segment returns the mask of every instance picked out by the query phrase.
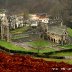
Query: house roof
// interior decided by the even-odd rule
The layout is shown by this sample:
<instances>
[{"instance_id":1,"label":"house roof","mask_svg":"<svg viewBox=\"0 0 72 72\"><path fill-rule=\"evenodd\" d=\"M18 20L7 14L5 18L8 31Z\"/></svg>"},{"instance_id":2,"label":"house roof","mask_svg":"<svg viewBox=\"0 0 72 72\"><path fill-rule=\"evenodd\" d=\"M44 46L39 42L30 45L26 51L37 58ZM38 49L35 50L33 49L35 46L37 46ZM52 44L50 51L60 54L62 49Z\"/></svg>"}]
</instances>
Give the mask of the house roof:
<instances>
[{"instance_id":1,"label":"house roof","mask_svg":"<svg viewBox=\"0 0 72 72\"><path fill-rule=\"evenodd\" d=\"M48 27L48 32L60 35L64 35L65 30L66 32L66 27L64 26L60 27L62 26L50 26L52 27Z\"/></svg>"}]
</instances>

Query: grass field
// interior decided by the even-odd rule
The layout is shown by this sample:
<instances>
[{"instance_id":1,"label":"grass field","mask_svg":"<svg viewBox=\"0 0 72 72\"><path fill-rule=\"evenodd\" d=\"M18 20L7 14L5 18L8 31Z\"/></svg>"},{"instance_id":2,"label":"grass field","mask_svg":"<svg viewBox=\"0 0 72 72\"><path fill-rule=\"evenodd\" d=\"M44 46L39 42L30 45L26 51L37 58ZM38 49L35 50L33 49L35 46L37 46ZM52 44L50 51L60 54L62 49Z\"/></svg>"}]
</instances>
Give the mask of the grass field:
<instances>
[{"instance_id":1,"label":"grass field","mask_svg":"<svg viewBox=\"0 0 72 72\"><path fill-rule=\"evenodd\" d=\"M14 45L14 44L4 41L0 40L0 46L2 46L10 50L23 51L29 52L33 52L38 53L38 50L36 49L26 50L26 47L25 49L19 46ZM40 53L51 52L56 50L48 48L44 48L40 50Z\"/></svg>"},{"instance_id":2,"label":"grass field","mask_svg":"<svg viewBox=\"0 0 72 72\"><path fill-rule=\"evenodd\" d=\"M18 28L10 31L11 34L17 34L25 32L28 28L29 30L29 27L20 27L22 28Z\"/></svg>"},{"instance_id":3,"label":"grass field","mask_svg":"<svg viewBox=\"0 0 72 72\"><path fill-rule=\"evenodd\" d=\"M67 49L65 48L71 49L72 48L72 44L70 45L64 45L59 47L64 48ZM68 35L71 37L72 37L72 29L71 28L67 28Z\"/></svg>"},{"instance_id":4,"label":"grass field","mask_svg":"<svg viewBox=\"0 0 72 72\"><path fill-rule=\"evenodd\" d=\"M67 31L70 37L72 37L72 29L71 28L67 28Z\"/></svg>"},{"instance_id":5,"label":"grass field","mask_svg":"<svg viewBox=\"0 0 72 72\"><path fill-rule=\"evenodd\" d=\"M17 51L21 50L19 51L25 51L25 49L15 45L7 42L5 41L0 40L0 46L2 46L10 50L19 50Z\"/></svg>"},{"instance_id":6,"label":"grass field","mask_svg":"<svg viewBox=\"0 0 72 72\"><path fill-rule=\"evenodd\" d=\"M67 49L72 49L72 45L70 44L71 45L67 45L59 46L59 47Z\"/></svg>"},{"instance_id":7,"label":"grass field","mask_svg":"<svg viewBox=\"0 0 72 72\"><path fill-rule=\"evenodd\" d=\"M45 48L40 50L39 49L39 53L43 53L54 52L55 50L56 49ZM38 50L36 49L32 49L28 51L38 53Z\"/></svg>"},{"instance_id":8,"label":"grass field","mask_svg":"<svg viewBox=\"0 0 72 72\"><path fill-rule=\"evenodd\" d=\"M14 40L24 38L28 38L30 36L26 36L23 35L19 36L14 36L10 39Z\"/></svg>"},{"instance_id":9,"label":"grass field","mask_svg":"<svg viewBox=\"0 0 72 72\"><path fill-rule=\"evenodd\" d=\"M38 41L28 42L28 43L34 48L30 50L37 52L38 52L39 49L39 53L44 53L56 51L55 49L51 48L48 47L52 45L52 43L44 40L36 40Z\"/></svg>"},{"instance_id":10,"label":"grass field","mask_svg":"<svg viewBox=\"0 0 72 72\"><path fill-rule=\"evenodd\" d=\"M40 40L29 42L29 44L30 44L34 47L46 47L52 45L52 43L41 39Z\"/></svg>"}]
</instances>

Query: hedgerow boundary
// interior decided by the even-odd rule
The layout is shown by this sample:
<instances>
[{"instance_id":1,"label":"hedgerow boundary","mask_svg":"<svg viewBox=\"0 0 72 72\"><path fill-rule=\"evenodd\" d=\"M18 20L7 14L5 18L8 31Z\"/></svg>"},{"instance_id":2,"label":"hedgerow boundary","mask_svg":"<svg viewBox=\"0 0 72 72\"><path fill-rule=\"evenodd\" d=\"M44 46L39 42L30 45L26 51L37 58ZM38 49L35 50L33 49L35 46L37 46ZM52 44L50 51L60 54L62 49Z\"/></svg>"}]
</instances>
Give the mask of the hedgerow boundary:
<instances>
[{"instance_id":1,"label":"hedgerow boundary","mask_svg":"<svg viewBox=\"0 0 72 72\"><path fill-rule=\"evenodd\" d=\"M60 59L65 59L65 57L63 56L58 56L60 57L56 56L48 56L55 53L66 52L72 52L72 49L69 49L58 51L51 52L39 54L34 52L24 51L11 50L4 47L0 46L0 49L3 51L7 52L11 54L11 53L14 54L20 54L29 55L37 57L45 58L49 58Z\"/></svg>"}]
</instances>

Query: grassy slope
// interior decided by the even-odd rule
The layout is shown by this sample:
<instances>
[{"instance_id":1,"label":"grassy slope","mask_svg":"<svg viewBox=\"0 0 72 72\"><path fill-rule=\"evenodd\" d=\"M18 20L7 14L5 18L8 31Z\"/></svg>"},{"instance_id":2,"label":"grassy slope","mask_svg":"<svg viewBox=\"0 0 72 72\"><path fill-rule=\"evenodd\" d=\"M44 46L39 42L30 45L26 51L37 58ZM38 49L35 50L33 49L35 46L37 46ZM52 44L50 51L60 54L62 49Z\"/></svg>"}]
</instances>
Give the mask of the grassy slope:
<instances>
[{"instance_id":1,"label":"grassy slope","mask_svg":"<svg viewBox=\"0 0 72 72\"><path fill-rule=\"evenodd\" d=\"M0 40L0 46L2 46L8 49L13 50L18 50L25 51L25 49L18 46L12 44L5 41Z\"/></svg>"},{"instance_id":2,"label":"grassy slope","mask_svg":"<svg viewBox=\"0 0 72 72\"><path fill-rule=\"evenodd\" d=\"M29 44L33 45L31 46L40 47L38 46L43 47L51 46L52 43L41 39L40 40L29 42Z\"/></svg>"},{"instance_id":3,"label":"grassy slope","mask_svg":"<svg viewBox=\"0 0 72 72\"><path fill-rule=\"evenodd\" d=\"M23 36L15 36L10 39L14 39L12 40L16 39L27 38L30 36L26 36L22 35Z\"/></svg>"},{"instance_id":4,"label":"grassy slope","mask_svg":"<svg viewBox=\"0 0 72 72\"><path fill-rule=\"evenodd\" d=\"M45 53L56 51L53 49L47 48L45 48L41 50L39 52L40 53ZM33 52L34 52L38 53L38 51L37 49L32 49L28 51Z\"/></svg>"},{"instance_id":5,"label":"grassy slope","mask_svg":"<svg viewBox=\"0 0 72 72\"><path fill-rule=\"evenodd\" d=\"M68 35L71 37L72 37L72 29L71 28L67 28ZM59 46L63 48L67 48L71 49L72 47L72 45L66 45L62 46Z\"/></svg>"},{"instance_id":6,"label":"grassy slope","mask_svg":"<svg viewBox=\"0 0 72 72\"><path fill-rule=\"evenodd\" d=\"M72 49L72 45L64 45L59 47L67 49L65 48L69 49Z\"/></svg>"},{"instance_id":7,"label":"grassy slope","mask_svg":"<svg viewBox=\"0 0 72 72\"><path fill-rule=\"evenodd\" d=\"M20 27L22 28L18 28L14 30L11 30L10 33L12 34L19 34L24 33L27 29L28 31L29 27ZM11 38L14 39L18 39L26 37L29 37L27 36L15 36Z\"/></svg>"},{"instance_id":8,"label":"grassy slope","mask_svg":"<svg viewBox=\"0 0 72 72\"><path fill-rule=\"evenodd\" d=\"M18 28L14 30L12 30L9 32L12 34L17 34L25 32L29 27L20 27L22 28Z\"/></svg>"},{"instance_id":9,"label":"grassy slope","mask_svg":"<svg viewBox=\"0 0 72 72\"><path fill-rule=\"evenodd\" d=\"M37 54L38 50L36 49L27 50L19 46L17 46L8 42L0 40L0 46L2 46L6 48L11 50L15 50L20 51L18 50L23 51L32 52L36 52ZM45 48L41 50L40 49L40 53L48 52L55 51L54 49Z\"/></svg>"},{"instance_id":10,"label":"grassy slope","mask_svg":"<svg viewBox=\"0 0 72 72\"><path fill-rule=\"evenodd\" d=\"M72 37L72 29L71 28L67 28L67 31L70 37Z\"/></svg>"},{"instance_id":11,"label":"grassy slope","mask_svg":"<svg viewBox=\"0 0 72 72\"><path fill-rule=\"evenodd\" d=\"M37 41L29 42L29 44L33 47L32 51L35 51L38 52L38 48L40 51L39 51L40 53L52 52L52 51L55 51L55 49L49 48L49 46L51 46L52 43L48 42L48 41L44 41L44 40L37 40ZM39 48L40 48L40 49Z\"/></svg>"}]
</instances>

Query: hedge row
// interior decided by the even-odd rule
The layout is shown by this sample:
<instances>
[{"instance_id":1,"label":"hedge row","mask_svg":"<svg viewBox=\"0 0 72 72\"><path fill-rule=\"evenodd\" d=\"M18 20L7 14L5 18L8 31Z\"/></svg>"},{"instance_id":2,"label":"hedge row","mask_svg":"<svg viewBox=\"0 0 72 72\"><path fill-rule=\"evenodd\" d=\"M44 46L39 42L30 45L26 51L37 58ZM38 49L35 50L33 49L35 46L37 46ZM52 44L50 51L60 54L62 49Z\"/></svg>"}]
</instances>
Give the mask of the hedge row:
<instances>
[{"instance_id":1,"label":"hedge row","mask_svg":"<svg viewBox=\"0 0 72 72\"><path fill-rule=\"evenodd\" d=\"M60 59L64 59L66 57L60 56L62 57L54 56L48 56L55 53L66 52L72 52L72 49L70 49L58 51L51 52L39 54L34 52L23 51L11 50L8 49L4 47L0 46L0 49L7 52L15 54L16 53L21 54L25 54L32 55L38 57L51 58Z\"/></svg>"}]
</instances>

